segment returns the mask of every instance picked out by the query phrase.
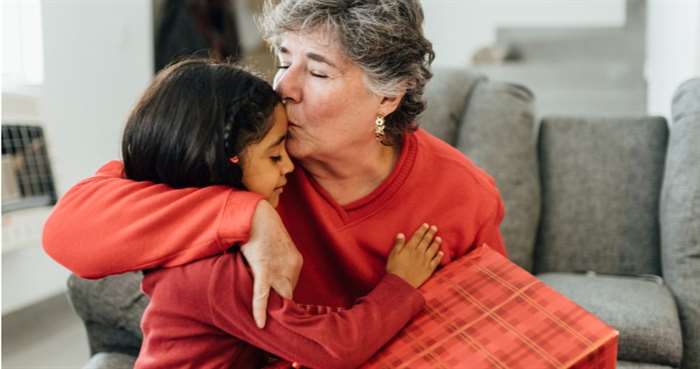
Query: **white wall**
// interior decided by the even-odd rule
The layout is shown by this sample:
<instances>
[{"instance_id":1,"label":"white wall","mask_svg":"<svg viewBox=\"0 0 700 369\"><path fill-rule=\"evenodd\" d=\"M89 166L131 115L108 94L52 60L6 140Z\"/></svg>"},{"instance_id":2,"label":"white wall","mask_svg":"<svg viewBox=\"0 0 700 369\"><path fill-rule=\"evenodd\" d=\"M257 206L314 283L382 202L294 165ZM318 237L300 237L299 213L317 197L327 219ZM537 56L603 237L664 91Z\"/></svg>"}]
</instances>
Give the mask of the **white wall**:
<instances>
[{"instance_id":1,"label":"white wall","mask_svg":"<svg viewBox=\"0 0 700 369\"><path fill-rule=\"evenodd\" d=\"M37 207L39 208L26 209L3 214L2 251L2 311L3 315L27 306L59 293L65 289L68 272L44 254L40 246L41 228L51 209L50 207Z\"/></svg>"},{"instance_id":2,"label":"white wall","mask_svg":"<svg viewBox=\"0 0 700 369\"><path fill-rule=\"evenodd\" d=\"M495 41L496 28L503 27L620 27L625 26L625 0L428 0L422 2L425 14L425 34L432 41L436 52L435 66L449 66L464 67L478 48L489 45Z\"/></svg>"},{"instance_id":3,"label":"white wall","mask_svg":"<svg viewBox=\"0 0 700 369\"><path fill-rule=\"evenodd\" d=\"M153 76L152 17L151 1L137 0L42 0L42 17L44 48L44 83L39 94L39 115L44 124L51 163L59 196L77 181L90 175L106 161L119 158L120 137L127 114ZM2 267L2 313L4 314L64 291L68 272L50 260L42 251L40 244L36 243L3 254Z\"/></svg>"},{"instance_id":4,"label":"white wall","mask_svg":"<svg viewBox=\"0 0 700 369\"><path fill-rule=\"evenodd\" d=\"M39 124L41 119L38 105L40 92L38 88L31 94L23 94L2 92L2 122L6 122L12 124L16 123Z\"/></svg>"},{"instance_id":5,"label":"white wall","mask_svg":"<svg viewBox=\"0 0 700 369\"><path fill-rule=\"evenodd\" d=\"M647 29L647 50L646 75L648 86L647 106L650 114L661 115L669 119L671 112L671 102L673 94L678 85L689 78L700 75L700 0L648 0Z\"/></svg>"},{"instance_id":6,"label":"white wall","mask_svg":"<svg viewBox=\"0 0 700 369\"><path fill-rule=\"evenodd\" d=\"M263 43L261 35L256 23L254 8L258 6L251 0L231 0L233 2L233 8L235 12L239 35L239 40L243 52L245 53L258 47Z\"/></svg>"},{"instance_id":7,"label":"white wall","mask_svg":"<svg viewBox=\"0 0 700 369\"><path fill-rule=\"evenodd\" d=\"M79 180L91 174L102 164L108 160L118 158L121 131L129 111L153 75L152 16L151 2L142 0L43 0L43 15L45 54L45 79L42 104L49 148L59 196Z\"/></svg>"}]
</instances>

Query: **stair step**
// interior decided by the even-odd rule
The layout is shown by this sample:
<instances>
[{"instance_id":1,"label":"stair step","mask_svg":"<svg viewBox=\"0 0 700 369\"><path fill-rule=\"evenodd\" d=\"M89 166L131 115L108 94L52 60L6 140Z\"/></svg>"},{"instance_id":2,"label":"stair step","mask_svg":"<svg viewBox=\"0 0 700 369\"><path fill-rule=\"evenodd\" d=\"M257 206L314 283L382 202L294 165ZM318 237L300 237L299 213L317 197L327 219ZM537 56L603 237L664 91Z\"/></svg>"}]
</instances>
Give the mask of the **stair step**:
<instances>
[{"instance_id":1,"label":"stair step","mask_svg":"<svg viewBox=\"0 0 700 369\"><path fill-rule=\"evenodd\" d=\"M644 40L640 35L622 30L607 29L585 30L551 30L545 31L539 30L521 29L516 31L500 30L497 44L513 46L519 53L525 62L542 62L547 61L551 62L574 61L594 61L598 60L615 61L622 61L639 64L644 60L645 45Z\"/></svg>"},{"instance_id":2,"label":"stair step","mask_svg":"<svg viewBox=\"0 0 700 369\"><path fill-rule=\"evenodd\" d=\"M486 75L493 80L512 82L522 84L534 90L545 90L549 89L558 90L574 89L589 90L623 89L634 90L644 90L646 86L641 65L632 66L625 62L619 61L599 61L594 63L583 61L575 62L545 62L509 63L498 65L479 65L472 67L477 71Z\"/></svg>"},{"instance_id":3,"label":"stair step","mask_svg":"<svg viewBox=\"0 0 700 369\"><path fill-rule=\"evenodd\" d=\"M646 108L646 82L644 76L646 9L646 0L626 0L626 24L621 27L570 28L562 27L505 27L497 30L496 44L515 48L520 57L519 61L502 64L476 65L474 69L494 80L516 83L526 86L533 91L538 116L557 115L589 116L594 115L614 116L625 115L644 115Z\"/></svg>"}]
</instances>

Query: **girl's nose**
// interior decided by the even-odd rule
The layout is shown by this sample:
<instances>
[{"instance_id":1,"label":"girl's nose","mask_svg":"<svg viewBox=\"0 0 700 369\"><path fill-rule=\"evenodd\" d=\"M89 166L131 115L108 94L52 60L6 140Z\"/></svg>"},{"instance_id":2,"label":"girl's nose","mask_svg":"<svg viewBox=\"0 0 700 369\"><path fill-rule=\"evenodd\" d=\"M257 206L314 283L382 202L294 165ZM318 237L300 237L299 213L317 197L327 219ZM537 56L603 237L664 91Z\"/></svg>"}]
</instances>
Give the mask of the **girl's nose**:
<instances>
[{"instance_id":1,"label":"girl's nose","mask_svg":"<svg viewBox=\"0 0 700 369\"><path fill-rule=\"evenodd\" d=\"M286 152L285 152L283 156L282 167L282 174L285 175L293 171L294 169L294 165L289 156Z\"/></svg>"}]
</instances>

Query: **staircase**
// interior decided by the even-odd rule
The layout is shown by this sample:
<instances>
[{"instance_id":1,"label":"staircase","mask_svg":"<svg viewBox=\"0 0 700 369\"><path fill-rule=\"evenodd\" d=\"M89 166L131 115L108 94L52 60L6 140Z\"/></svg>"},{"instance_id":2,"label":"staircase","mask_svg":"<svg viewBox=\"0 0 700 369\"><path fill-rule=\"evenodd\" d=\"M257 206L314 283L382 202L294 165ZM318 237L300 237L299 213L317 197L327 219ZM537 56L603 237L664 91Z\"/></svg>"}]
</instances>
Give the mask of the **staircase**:
<instances>
[{"instance_id":1,"label":"staircase","mask_svg":"<svg viewBox=\"0 0 700 369\"><path fill-rule=\"evenodd\" d=\"M646 113L646 83L644 77L646 0L626 0L626 25L620 28L502 28L497 31L497 44L514 48L519 56L518 61L487 65L474 65L475 69L495 80L508 81L524 85L533 90L536 97L536 107L539 116L556 115L601 116L639 115Z\"/></svg>"}]
</instances>

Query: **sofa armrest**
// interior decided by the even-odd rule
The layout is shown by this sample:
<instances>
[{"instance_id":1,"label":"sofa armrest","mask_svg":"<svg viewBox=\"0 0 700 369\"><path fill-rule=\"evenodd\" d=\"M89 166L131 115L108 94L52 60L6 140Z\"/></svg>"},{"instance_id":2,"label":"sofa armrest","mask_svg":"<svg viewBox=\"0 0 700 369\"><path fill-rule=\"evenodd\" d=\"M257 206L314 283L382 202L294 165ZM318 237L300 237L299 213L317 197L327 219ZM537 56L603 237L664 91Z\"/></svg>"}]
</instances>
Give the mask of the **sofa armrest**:
<instances>
[{"instance_id":1,"label":"sofa armrest","mask_svg":"<svg viewBox=\"0 0 700 369\"><path fill-rule=\"evenodd\" d=\"M142 338L140 327L140 321L149 299L140 291L141 273L127 273L98 280L82 279L74 275L70 276L68 280L69 296L74 308L85 324L92 355L102 352L111 352L122 353L134 356L138 355Z\"/></svg>"},{"instance_id":2,"label":"sofa armrest","mask_svg":"<svg viewBox=\"0 0 700 369\"><path fill-rule=\"evenodd\" d=\"M686 82L679 87L673 100L673 122L670 128L670 133L660 207L662 267L664 277L673 292L678 304L683 331L684 343L683 369L700 369L700 287L700 220L700 78Z\"/></svg>"}]
</instances>

